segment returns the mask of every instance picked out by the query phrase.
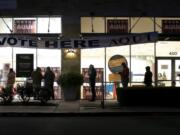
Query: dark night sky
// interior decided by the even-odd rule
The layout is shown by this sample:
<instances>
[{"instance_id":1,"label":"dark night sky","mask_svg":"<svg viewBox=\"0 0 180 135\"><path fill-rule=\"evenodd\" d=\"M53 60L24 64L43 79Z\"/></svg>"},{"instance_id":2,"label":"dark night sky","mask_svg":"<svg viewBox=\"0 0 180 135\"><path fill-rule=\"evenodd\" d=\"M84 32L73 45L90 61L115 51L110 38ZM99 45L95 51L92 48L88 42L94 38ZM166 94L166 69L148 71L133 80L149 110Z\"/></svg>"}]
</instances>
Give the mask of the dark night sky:
<instances>
[{"instance_id":1,"label":"dark night sky","mask_svg":"<svg viewBox=\"0 0 180 135\"><path fill-rule=\"evenodd\" d=\"M72 14L82 16L90 16L90 12L94 12L96 17L97 16L180 16L180 1L176 0L17 0L17 9L14 11L2 11L1 9L1 14L20 15L25 14L23 15L32 14L45 14L43 15L52 14L57 14L61 15L68 14Z\"/></svg>"}]
</instances>

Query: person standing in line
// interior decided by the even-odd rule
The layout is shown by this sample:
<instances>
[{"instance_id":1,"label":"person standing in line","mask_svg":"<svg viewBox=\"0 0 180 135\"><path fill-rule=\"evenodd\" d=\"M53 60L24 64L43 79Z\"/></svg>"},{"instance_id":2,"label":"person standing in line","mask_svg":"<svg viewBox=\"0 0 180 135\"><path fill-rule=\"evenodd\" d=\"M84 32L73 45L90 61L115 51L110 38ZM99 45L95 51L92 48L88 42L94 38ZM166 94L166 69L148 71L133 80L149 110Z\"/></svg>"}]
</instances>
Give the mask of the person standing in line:
<instances>
[{"instance_id":1,"label":"person standing in line","mask_svg":"<svg viewBox=\"0 0 180 135\"><path fill-rule=\"evenodd\" d=\"M90 101L95 101L96 95L95 89L96 77L97 73L96 72L96 68L95 70L94 65L91 64L89 67L88 72L89 78L90 88L92 93L92 97Z\"/></svg>"},{"instance_id":2,"label":"person standing in line","mask_svg":"<svg viewBox=\"0 0 180 135\"><path fill-rule=\"evenodd\" d=\"M46 89L47 87L51 92L51 96L54 101L54 86L53 88L54 84L55 76L54 72L49 68L51 67L47 67L44 77L45 85Z\"/></svg>"},{"instance_id":3,"label":"person standing in line","mask_svg":"<svg viewBox=\"0 0 180 135\"><path fill-rule=\"evenodd\" d=\"M120 72L122 84L123 88L127 88L128 87L129 79L129 68L128 68L126 63L123 62L122 64L123 68L123 70L121 74Z\"/></svg>"},{"instance_id":4,"label":"person standing in line","mask_svg":"<svg viewBox=\"0 0 180 135\"><path fill-rule=\"evenodd\" d=\"M35 98L38 98L39 93L41 86L41 82L43 78L41 71L41 67L40 69L38 66L36 70L32 72L31 76L33 83L33 88L35 96Z\"/></svg>"},{"instance_id":5,"label":"person standing in line","mask_svg":"<svg viewBox=\"0 0 180 135\"><path fill-rule=\"evenodd\" d=\"M14 68L10 68L9 72L7 76L7 87L10 87L12 89L14 85L15 81L16 74L15 73L13 69Z\"/></svg>"},{"instance_id":6,"label":"person standing in line","mask_svg":"<svg viewBox=\"0 0 180 135\"><path fill-rule=\"evenodd\" d=\"M146 66L146 70L144 78L144 82L145 86L149 87L152 86L152 77L153 75L151 71L150 72L150 67L148 66Z\"/></svg>"}]
</instances>

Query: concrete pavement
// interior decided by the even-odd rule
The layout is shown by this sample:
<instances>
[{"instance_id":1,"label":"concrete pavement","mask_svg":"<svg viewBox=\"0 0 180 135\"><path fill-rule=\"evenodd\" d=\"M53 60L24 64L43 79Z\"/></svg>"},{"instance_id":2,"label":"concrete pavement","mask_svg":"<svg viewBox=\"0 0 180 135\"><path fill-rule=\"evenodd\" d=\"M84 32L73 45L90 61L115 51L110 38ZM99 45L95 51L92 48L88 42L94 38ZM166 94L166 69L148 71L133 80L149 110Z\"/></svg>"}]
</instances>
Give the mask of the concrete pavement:
<instances>
[{"instance_id":1,"label":"concrete pavement","mask_svg":"<svg viewBox=\"0 0 180 135\"><path fill-rule=\"evenodd\" d=\"M7 115L11 116L12 115L35 115L39 116L44 115L72 115L123 115L149 115L153 114L170 115L180 115L180 108L170 107L121 107L119 106L117 101L115 100L105 100L104 104L104 108L102 108L100 99L95 101L96 102L90 102L86 100L81 100L70 102L65 101L61 100L50 100L52 101L48 101L48 103L44 105L41 105L40 102L36 101L31 101L29 104L25 105L20 102L14 102L8 105L6 105L0 104L0 115L2 116Z\"/></svg>"}]
</instances>

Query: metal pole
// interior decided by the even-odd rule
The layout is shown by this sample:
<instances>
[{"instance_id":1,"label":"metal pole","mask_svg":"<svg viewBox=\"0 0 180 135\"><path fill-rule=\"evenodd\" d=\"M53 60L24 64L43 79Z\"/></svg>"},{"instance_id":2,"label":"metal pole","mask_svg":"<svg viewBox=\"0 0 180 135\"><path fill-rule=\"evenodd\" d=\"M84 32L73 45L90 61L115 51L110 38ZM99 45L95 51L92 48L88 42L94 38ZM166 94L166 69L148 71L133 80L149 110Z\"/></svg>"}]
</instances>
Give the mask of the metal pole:
<instances>
[{"instance_id":1,"label":"metal pole","mask_svg":"<svg viewBox=\"0 0 180 135\"><path fill-rule=\"evenodd\" d=\"M106 89L106 46L104 49L105 56L104 54L105 59L104 57L105 63L104 61L105 65L104 75L102 75L102 95L101 107L104 109L105 107L104 102L104 98ZM104 76L105 74L105 77L103 77ZM104 80L105 80L105 81L104 82Z\"/></svg>"},{"instance_id":2,"label":"metal pole","mask_svg":"<svg viewBox=\"0 0 180 135\"><path fill-rule=\"evenodd\" d=\"M131 43L129 46L129 65L130 73L130 77L129 82L131 87L132 79L131 81L132 76L131 72L132 74L131 69ZM129 17L129 22L130 28L129 33L131 34L132 29L131 24L131 17Z\"/></svg>"},{"instance_id":3,"label":"metal pole","mask_svg":"<svg viewBox=\"0 0 180 135\"><path fill-rule=\"evenodd\" d=\"M12 54L12 68L15 68L13 67L14 65L13 59L15 57L13 56L14 54L13 49L14 51L13 47L11 47L12 51L11 56ZM16 60L16 62L17 62L17 61Z\"/></svg>"},{"instance_id":4,"label":"metal pole","mask_svg":"<svg viewBox=\"0 0 180 135\"><path fill-rule=\"evenodd\" d=\"M38 62L38 51L36 47L36 66L35 70L38 66L37 67Z\"/></svg>"},{"instance_id":5,"label":"metal pole","mask_svg":"<svg viewBox=\"0 0 180 135\"><path fill-rule=\"evenodd\" d=\"M12 35L13 31L12 30L6 22L2 16L1 18L2 20Z\"/></svg>"},{"instance_id":6,"label":"metal pole","mask_svg":"<svg viewBox=\"0 0 180 135\"><path fill-rule=\"evenodd\" d=\"M157 86L157 67L156 69L157 65L156 66L157 63L155 59L155 65L154 63L155 68L154 66L155 72L154 78L155 82L155 86ZM156 57L156 42L154 42L154 60ZM154 16L154 33L156 30L156 18Z\"/></svg>"}]
</instances>

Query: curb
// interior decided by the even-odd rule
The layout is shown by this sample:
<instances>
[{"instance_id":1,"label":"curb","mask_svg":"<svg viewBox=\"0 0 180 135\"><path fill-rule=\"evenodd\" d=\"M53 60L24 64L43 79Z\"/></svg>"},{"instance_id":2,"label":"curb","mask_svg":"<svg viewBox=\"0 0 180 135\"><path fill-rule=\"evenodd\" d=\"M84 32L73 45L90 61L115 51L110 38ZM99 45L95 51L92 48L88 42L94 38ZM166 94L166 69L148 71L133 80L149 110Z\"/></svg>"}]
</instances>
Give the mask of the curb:
<instances>
[{"instance_id":1,"label":"curb","mask_svg":"<svg viewBox=\"0 0 180 135\"><path fill-rule=\"evenodd\" d=\"M0 113L0 117L104 117L111 116L109 117L126 116L180 116L180 112L98 112L76 113L71 112L67 113L41 113L43 112L35 113L31 113L27 112L29 113L19 112L7 112L3 113Z\"/></svg>"}]
</instances>

